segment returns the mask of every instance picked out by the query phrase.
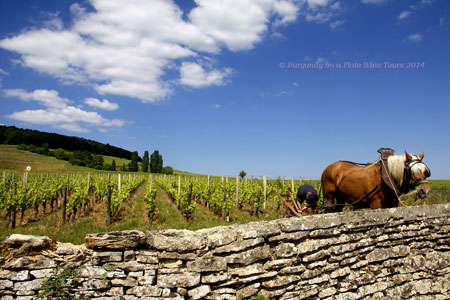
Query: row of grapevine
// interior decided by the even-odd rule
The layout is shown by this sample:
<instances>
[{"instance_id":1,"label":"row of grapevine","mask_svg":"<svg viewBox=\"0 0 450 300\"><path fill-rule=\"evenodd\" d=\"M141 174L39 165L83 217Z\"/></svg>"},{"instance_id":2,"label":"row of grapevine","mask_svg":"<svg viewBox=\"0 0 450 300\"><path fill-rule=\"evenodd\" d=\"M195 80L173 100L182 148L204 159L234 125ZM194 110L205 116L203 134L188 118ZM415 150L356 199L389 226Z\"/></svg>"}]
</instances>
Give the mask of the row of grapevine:
<instances>
[{"instance_id":1,"label":"row of grapevine","mask_svg":"<svg viewBox=\"0 0 450 300\"><path fill-rule=\"evenodd\" d=\"M88 206L94 202L110 201L111 214L117 213L122 202L145 180L143 176L129 176L102 174L91 175L90 173L86 174L75 173L57 174L48 174L28 172L22 174L3 172L2 180L0 182L0 211L5 211L8 218L8 224L15 228L16 218L16 213L20 211L21 223L26 209L34 208L36 219L40 206L45 215L48 205L52 211L57 207L62 209L62 221L65 222L66 218L73 219L81 209L88 209ZM110 197L108 197L108 191L110 191Z\"/></svg>"},{"instance_id":2,"label":"row of grapevine","mask_svg":"<svg viewBox=\"0 0 450 300\"><path fill-rule=\"evenodd\" d=\"M196 204L200 203L214 212L219 215L229 216L230 212L235 208L250 207L253 214L257 214L265 209L268 204L275 209L280 210L283 204L280 195L290 199L290 195L296 196L294 191L302 184L302 180L298 181L291 180L285 181L281 179L274 180L246 179L217 177L213 178L209 177L202 177L186 178L171 176L158 176L156 179L157 184L163 188L177 205L181 212L188 217L194 213ZM320 182L315 182L311 184L319 191Z\"/></svg>"}]
</instances>

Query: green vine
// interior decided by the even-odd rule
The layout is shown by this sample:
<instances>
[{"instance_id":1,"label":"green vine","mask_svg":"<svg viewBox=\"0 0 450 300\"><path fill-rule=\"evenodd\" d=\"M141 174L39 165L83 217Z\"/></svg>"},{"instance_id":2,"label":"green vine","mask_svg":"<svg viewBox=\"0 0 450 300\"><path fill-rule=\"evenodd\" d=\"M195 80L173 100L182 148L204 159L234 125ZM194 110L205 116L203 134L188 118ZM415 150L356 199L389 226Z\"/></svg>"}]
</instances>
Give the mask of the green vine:
<instances>
[{"instance_id":1,"label":"green vine","mask_svg":"<svg viewBox=\"0 0 450 300\"><path fill-rule=\"evenodd\" d=\"M40 291L38 295L38 299L49 300L81 300L87 300L90 299L86 296L82 298L76 297L73 294L73 289L75 288L76 282L72 279L77 276L78 273L74 266L70 265L66 265L65 267L55 269L49 277L45 277L40 289Z\"/></svg>"}]
</instances>

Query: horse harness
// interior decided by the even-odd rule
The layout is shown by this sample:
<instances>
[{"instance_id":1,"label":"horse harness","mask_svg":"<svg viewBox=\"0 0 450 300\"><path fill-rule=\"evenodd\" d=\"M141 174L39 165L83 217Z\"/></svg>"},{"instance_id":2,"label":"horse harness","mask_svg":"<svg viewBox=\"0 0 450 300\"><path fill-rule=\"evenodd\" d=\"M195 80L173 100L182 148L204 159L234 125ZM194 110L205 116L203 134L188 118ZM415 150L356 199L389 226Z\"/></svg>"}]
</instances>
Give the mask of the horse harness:
<instances>
[{"instance_id":1,"label":"horse harness","mask_svg":"<svg viewBox=\"0 0 450 300\"><path fill-rule=\"evenodd\" d=\"M393 190L398 200L400 203L399 194L406 193L410 190L423 183L427 182L426 178L431 176L431 172L427 165L417 158L407 161L405 161L405 165L403 177L403 182L407 182L407 184L403 184L401 187L397 187L397 186L392 179L388 167L387 160L389 156L393 155L394 150L390 148L380 148L376 151L381 154L380 162L381 174L381 182L378 184L367 193L352 204L352 206L357 203L369 197L377 191L381 187L383 183ZM412 167L419 163L425 164L426 169L425 176L412 181ZM372 165L369 163L359 163L349 162L356 165L365 166Z\"/></svg>"}]
</instances>

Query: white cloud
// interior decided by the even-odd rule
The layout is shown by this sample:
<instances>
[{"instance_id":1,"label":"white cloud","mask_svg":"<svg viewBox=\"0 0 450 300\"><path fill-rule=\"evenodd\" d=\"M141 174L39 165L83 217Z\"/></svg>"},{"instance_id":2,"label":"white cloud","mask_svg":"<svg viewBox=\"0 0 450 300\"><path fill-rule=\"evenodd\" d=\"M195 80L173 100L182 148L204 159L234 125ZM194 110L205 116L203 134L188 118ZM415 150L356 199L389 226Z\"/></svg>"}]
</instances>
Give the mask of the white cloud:
<instances>
[{"instance_id":1,"label":"white cloud","mask_svg":"<svg viewBox=\"0 0 450 300\"><path fill-rule=\"evenodd\" d=\"M335 21L330 23L330 28L334 30L339 27L343 25L343 23L344 25L346 21L344 20L337 20Z\"/></svg>"},{"instance_id":2,"label":"white cloud","mask_svg":"<svg viewBox=\"0 0 450 300\"><path fill-rule=\"evenodd\" d=\"M323 23L327 22L331 19L332 15L330 12L318 12L320 13L312 14L307 14L306 19L308 22Z\"/></svg>"},{"instance_id":3,"label":"white cloud","mask_svg":"<svg viewBox=\"0 0 450 300\"><path fill-rule=\"evenodd\" d=\"M409 39L407 40L411 42L415 42L417 43L422 41L423 39L423 35L421 34L409 34L407 39Z\"/></svg>"},{"instance_id":4,"label":"white cloud","mask_svg":"<svg viewBox=\"0 0 450 300\"><path fill-rule=\"evenodd\" d=\"M195 0L195 7L190 11L185 12L172 0L129 0L125 2L117 0L91 0L92 9L88 10L81 4L75 3L70 6L72 18L65 26L57 13L49 14L47 20L42 23L40 28L23 31L15 36L0 40L0 48L15 52L20 55L20 65L54 77L66 84L79 84L92 87L101 95L107 94L120 95L138 99L144 102L155 102L169 97L173 92L175 82L188 82L191 86L204 87L211 85L224 84L229 77L228 69L199 72L198 66L197 73L204 80L191 81L185 76L177 80L165 77L173 65L179 66L181 75L193 70L189 62L201 56L212 56L226 49L234 52L252 49L279 26L294 23L300 15L310 22L324 23L331 20L340 6L340 1L322 0Z\"/></svg>"},{"instance_id":5,"label":"white cloud","mask_svg":"<svg viewBox=\"0 0 450 300\"><path fill-rule=\"evenodd\" d=\"M222 85L226 84L233 71L232 69L228 68L222 71L218 70L212 70L208 72L204 69L202 65L192 62L183 62L180 68L180 83L191 87L198 88L211 85Z\"/></svg>"},{"instance_id":6,"label":"white cloud","mask_svg":"<svg viewBox=\"0 0 450 300\"><path fill-rule=\"evenodd\" d=\"M74 132L86 132L89 130L79 124L81 123L101 127L120 127L124 125L124 121L115 119L112 120L104 118L96 112L85 111L80 108L68 105L71 101L65 98L61 98L56 90L37 90L30 92L20 89L2 90L6 96L18 98L24 101L35 101L46 107L45 109L27 110L13 113L7 116L12 119L29 123L43 125L48 125Z\"/></svg>"},{"instance_id":7,"label":"white cloud","mask_svg":"<svg viewBox=\"0 0 450 300\"><path fill-rule=\"evenodd\" d=\"M283 1L279 1L275 2L274 7L274 11L282 17L274 23L275 27L277 25L282 25L290 23L296 21L299 9L296 5L291 2L281 0Z\"/></svg>"},{"instance_id":8,"label":"white cloud","mask_svg":"<svg viewBox=\"0 0 450 300\"><path fill-rule=\"evenodd\" d=\"M5 76L9 75L9 73L0 68L0 75L7 75Z\"/></svg>"},{"instance_id":9,"label":"white cloud","mask_svg":"<svg viewBox=\"0 0 450 300\"><path fill-rule=\"evenodd\" d=\"M318 6L323 6L321 7L328 5L329 0L306 0L309 6L314 8Z\"/></svg>"},{"instance_id":10,"label":"white cloud","mask_svg":"<svg viewBox=\"0 0 450 300\"><path fill-rule=\"evenodd\" d=\"M2 91L6 96L18 98L24 101L29 101L31 100L39 102L40 104L50 108L65 108L70 101L69 99L60 97L57 91L53 90L36 90L30 93L25 90L21 89L6 89Z\"/></svg>"},{"instance_id":11,"label":"white cloud","mask_svg":"<svg viewBox=\"0 0 450 300\"><path fill-rule=\"evenodd\" d=\"M402 20L410 16L411 12L412 11L404 10L406 11L402 11L398 17L399 20Z\"/></svg>"},{"instance_id":12,"label":"white cloud","mask_svg":"<svg viewBox=\"0 0 450 300\"><path fill-rule=\"evenodd\" d=\"M92 107L110 111L116 110L119 108L118 104L109 102L106 98L101 101L95 98L86 98L85 101L86 104Z\"/></svg>"},{"instance_id":13,"label":"white cloud","mask_svg":"<svg viewBox=\"0 0 450 300\"><path fill-rule=\"evenodd\" d=\"M364 4L372 4L381 5L387 2L389 0L362 0L360 1Z\"/></svg>"}]
</instances>

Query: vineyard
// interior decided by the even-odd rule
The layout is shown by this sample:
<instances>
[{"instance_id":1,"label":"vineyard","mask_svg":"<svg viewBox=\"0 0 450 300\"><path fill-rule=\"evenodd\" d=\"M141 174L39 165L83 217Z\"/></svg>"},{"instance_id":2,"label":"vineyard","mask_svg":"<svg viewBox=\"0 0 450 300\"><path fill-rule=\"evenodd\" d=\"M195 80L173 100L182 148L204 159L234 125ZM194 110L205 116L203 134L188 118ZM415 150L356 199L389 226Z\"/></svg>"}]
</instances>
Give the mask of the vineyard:
<instances>
[{"instance_id":1,"label":"vineyard","mask_svg":"<svg viewBox=\"0 0 450 300\"><path fill-rule=\"evenodd\" d=\"M124 176L120 174L95 174L67 173L63 174L57 173L38 173L26 172L21 174L13 172L9 173L3 172L0 187L0 211L5 215L5 227L14 228L23 224L25 215L28 211L28 222L38 221L38 216L42 217L59 212L60 216L60 223L72 222L79 218L81 213L89 211L91 207L99 204L105 206L107 226L118 212L121 205L145 180L143 175L132 175Z\"/></svg>"},{"instance_id":2,"label":"vineyard","mask_svg":"<svg viewBox=\"0 0 450 300\"><path fill-rule=\"evenodd\" d=\"M14 232L31 234L62 235L59 240L71 241L87 233L113 230L163 228L196 229L234 223L281 218L286 209L286 202L290 201L300 185L307 183L313 186L320 192L320 182L308 180L253 178L201 176L182 176L178 175L98 173L80 172L1 172L0 184L0 224L4 229L3 236ZM412 205L450 202L449 198L450 186L448 181L431 181L432 191L425 202L418 202L412 194L402 196L404 205ZM319 204L323 201L320 195Z\"/></svg>"}]
</instances>

